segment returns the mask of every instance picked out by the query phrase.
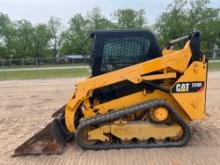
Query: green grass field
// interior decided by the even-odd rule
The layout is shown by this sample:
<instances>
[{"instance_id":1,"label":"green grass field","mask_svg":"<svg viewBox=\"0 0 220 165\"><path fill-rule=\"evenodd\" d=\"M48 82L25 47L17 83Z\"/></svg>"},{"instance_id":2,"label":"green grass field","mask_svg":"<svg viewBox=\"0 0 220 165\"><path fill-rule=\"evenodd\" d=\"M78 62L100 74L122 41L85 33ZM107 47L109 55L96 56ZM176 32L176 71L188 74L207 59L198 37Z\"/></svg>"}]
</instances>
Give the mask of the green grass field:
<instances>
[{"instance_id":1,"label":"green grass field","mask_svg":"<svg viewBox=\"0 0 220 165\"><path fill-rule=\"evenodd\" d=\"M89 76L90 74L86 68L72 68L70 69L60 69L38 70L32 70L14 71L0 71L0 81L3 80L14 80L31 79L40 79L53 78L57 78L74 77ZM220 62L210 62L209 65L209 71L213 71L220 70Z\"/></svg>"},{"instance_id":2,"label":"green grass field","mask_svg":"<svg viewBox=\"0 0 220 165\"><path fill-rule=\"evenodd\" d=\"M210 71L220 70L220 62L216 62L214 63L215 62L211 62L208 64L209 70Z\"/></svg>"},{"instance_id":3,"label":"green grass field","mask_svg":"<svg viewBox=\"0 0 220 165\"><path fill-rule=\"evenodd\" d=\"M73 77L88 76L89 74L89 73L87 69L83 68L76 68L72 69L61 69L43 70L37 70L13 71L1 71L0 74L0 80L12 80L29 79L38 79L55 78Z\"/></svg>"}]
</instances>

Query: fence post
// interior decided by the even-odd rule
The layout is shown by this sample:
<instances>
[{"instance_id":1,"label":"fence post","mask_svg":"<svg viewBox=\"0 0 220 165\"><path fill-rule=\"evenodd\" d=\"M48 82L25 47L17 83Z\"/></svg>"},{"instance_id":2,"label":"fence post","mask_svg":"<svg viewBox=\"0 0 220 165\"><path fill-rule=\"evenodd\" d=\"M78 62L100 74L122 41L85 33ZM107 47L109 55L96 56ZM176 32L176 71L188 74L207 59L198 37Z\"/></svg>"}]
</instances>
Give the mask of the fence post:
<instances>
[{"instance_id":1,"label":"fence post","mask_svg":"<svg viewBox=\"0 0 220 165\"><path fill-rule=\"evenodd\" d=\"M213 52L213 59L216 59L217 49L218 51L218 46L216 45L214 45Z\"/></svg>"},{"instance_id":2,"label":"fence post","mask_svg":"<svg viewBox=\"0 0 220 165\"><path fill-rule=\"evenodd\" d=\"M21 66L24 66L24 59L22 59L21 62Z\"/></svg>"},{"instance_id":3,"label":"fence post","mask_svg":"<svg viewBox=\"0 0 220 165\"><path fill-rule=\"evenodd\" d=\"M6 68L4 62L2 63L3 71L3 80L6 80Z\"/></svg>"}]
</instances>

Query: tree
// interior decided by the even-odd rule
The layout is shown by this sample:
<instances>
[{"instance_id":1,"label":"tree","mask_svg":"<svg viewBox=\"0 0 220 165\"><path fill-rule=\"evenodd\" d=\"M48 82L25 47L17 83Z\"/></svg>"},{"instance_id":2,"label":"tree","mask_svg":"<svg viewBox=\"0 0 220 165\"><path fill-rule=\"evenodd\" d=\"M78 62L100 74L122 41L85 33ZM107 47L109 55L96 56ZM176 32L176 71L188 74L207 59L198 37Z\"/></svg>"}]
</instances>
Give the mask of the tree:
<instances>
[{"instance_id":1,"label":"tree","mask_svg":"<svg viewBox=\"0 0 220 165\"><path fill-rule=\"evenodd\" d=\"M92 31L104 29L111 29L115 27L116 27L113 23L102 15L101 10L97 7L90 12L85 16L83 16L80 14L76 14L70 21L68 30L62 33L61 41L62 45L61 52L63 54L82 54L84 57L90 53L91 45L91 41L89 35L90 32Z\"/></svg>"},{"instance_id":2,"label":"tree","mask_svg":"<svg viewBox=\"0 0 220 165\"><path fill-rule=\"evenodd\" d=\"M159 40L160 38L161 44L163 44L169 40L188 34L195 30L200 30L202 34L202 48L205 49L212 49L214 44L217 43L217 38L219 31L216 27L217 27L217 23L219 19L219 9L212 8L208 7L209 1L210 0L174 0L174 2L169 5L168 4L167 11L163 13L162 14L159 18L154 26L158 35Z\"/></svg>"},{"instance_id":3,"label":"tree","mask_svg":"<svg viewBox=\"0 0 220 165\"><path fill-rule=\"evenodd\" d=\"M0 57L6 59L11 58L15 59L16 58L25 58L36 57L34 58L44 57L50 55L50 48L49 41L51 40L52 36L51 32L47 25L45 24L40 24L34 27L28 20L21 20L14 22L11 21L7 15L1 14L0 15Z\"/></svg>"},{"instance_id":4,"label":"tree","mask_svg":"<svg viewBox=\"0 0 220 165\"><path fill-rule=\"evenodd\" d=\"M24 20L17 21L15 25L16 25L16 32L14 33L13 40L13 44L11 48L9 48L14 50L13 58L23 58L32 57L33 53L33 49L34 29L33 25L28 21L23 19Z\"/></svg>"},{"instance_id":5,"label":"tree","mask_svg":"<svg viewBox=\"0 0 220 165\"><path fill-rule=\"evenodd\" d=\"M62 24L60 19L56 17L51 17L49 21L48 22L48 27L51 33L52 37L53 52L53 56L56 57L58 54L59 45L57 44L60 42L58 42L61 29L61 26Z\"/></svg>"},{"instance_id":6,"label":"tree","mask_svg":"<svg viewBox=\"0 0 220 165\"><path fill-rule=\"evenodd\" d=\"M14 24L13 24L8 16L8 15L1 13L0 14L0 58L4 58L7 59L11 57L13 53L13 50L11 50L12 46L13 36L15 32L15 29Z\"/></svg>"},{"instance_id":7,"label":"tree","mask_svg":"<svg viewBox=\"0 0 220 165\"><path fill-rule=\"evenodd\" d=\"M155 25L156 33L158 34L158 38L163 41L161 42L163 43L175 38L185 35L188 33L186 21L187 21L186 15L183 13L185 12L182 8L184 5L185 7L186 2L185 0L181 0L177 1L177 0L175 2L167 6L167 12L165 12L160 16Z\"/></svg>"},{"instance_id":8,"label":"tree","mask_svg":"<svg viewBox=\"0 0 220 165\"><path fill-rule=\"evenodd\" d=\"M136 11L132 9L120 9L116 11L114 11L113 16L117 23L118 28L125 29L139 29L146 28L146 24L145 11L143 9Z\"/></svg>"},{"instance_id":9,"label":"tree","mask_svg":"<svg viewBox=\"0 0 220 165\"><path fill-rule=\"evenodd\" d=\"M88 19L83 17L81 14L77 14L70 20L69 25L70 25L67 31L63 32L62 35L62 46L63 44L61 51L64 54L70 54L72 53L81 54L84 56L89 54L90 50L89 33L91 29L89 28L91 27Z\"/></svg>"},{"instance_id":10,"label":"tree","mask_svg":"<svg viewBox=\"0 0 220 165\"><path fill-rule=\"evenodd\" d=\"M49 42L51 40L52 36L51 32L47 26L46 24L38 24L34 29L33 45L33 49L34 53L33 51L34 58L39 58L43 57L48 56L50 55Z\"/></svg>"},{"instance_id":11,"label":"tree","mask_svg":"<svg viewBox=\"0 0 220 165\"><path fill-rule=\"evenodd\" d=\"M70 54L74 53L77 54L88 55L90 52L91 45L91 41L89 38L89 32L96 30L105 29L122 29L120 28L127 29L132 28L139 29L146 28L146 18L144 17L145 13L144 10L135 11L135 10L130 9L118 10L114 12L114 18L117 20L115 24L109 20L102 15L101 10L97 7L90 12L85 17L80 14L75 15L70 21L68 30L62 33L62 46L61 50L62 54Z\"/></svg>"},{"instance_id":12,"label":"tree","mask_svg":"<svg viewBox=\"0 0 220 165\"><path fill-rule=\"evenodd\" d=\"M100 8L96 7L95 8L94 7L90 13L89 13L87 17L88 17L89 23L91 27L89 28L92 30L108 29L116 28L116 25L114 24L109 20L103 16Z\"/></svg>"}]
</instances>

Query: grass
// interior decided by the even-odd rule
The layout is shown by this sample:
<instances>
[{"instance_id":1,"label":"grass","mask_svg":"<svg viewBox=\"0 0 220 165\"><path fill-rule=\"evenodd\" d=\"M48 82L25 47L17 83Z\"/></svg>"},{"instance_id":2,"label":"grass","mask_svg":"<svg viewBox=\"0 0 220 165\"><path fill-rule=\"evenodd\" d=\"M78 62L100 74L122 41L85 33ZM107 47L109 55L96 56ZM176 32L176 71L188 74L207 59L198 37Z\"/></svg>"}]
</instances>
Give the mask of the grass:
<instances>
[{"instance_id":1,"label":"grass","mask_svg":"<svg viewBox=\"0 0 220 165\"><path fill-rule=\"evenodd\" d=\"M88 70L84 68L76 68L72 69L62 69L44 70L37 70L19 71L6 71L0 72L0 80L13 80L30 79L37 79L54 78L58 78L73 77L88 76L89 74Z\"/></svg>"},{"instance_id":2,"label":"grass","mask_svg":"<svg viewBox=\"0 0 220 165\"><path fill-rule=\"evenodd\" d=\"M220 62L214 62L216 63L210 62L208 65L210 71L220 70Z\"/></svg>"}]
</instances>

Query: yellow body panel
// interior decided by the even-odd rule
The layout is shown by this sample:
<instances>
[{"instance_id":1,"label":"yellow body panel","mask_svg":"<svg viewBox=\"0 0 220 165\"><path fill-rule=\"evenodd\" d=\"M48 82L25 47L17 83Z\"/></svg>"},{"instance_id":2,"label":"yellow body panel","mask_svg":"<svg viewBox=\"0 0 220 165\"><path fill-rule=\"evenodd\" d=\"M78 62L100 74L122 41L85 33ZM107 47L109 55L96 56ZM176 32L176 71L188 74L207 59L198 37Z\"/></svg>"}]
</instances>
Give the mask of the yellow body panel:
<instances>
[{"instance_id":1,"label":"yellow body panel","mask_svg":"<svg viewBox=\"0 0 220 165\"><path fill-rule=\"evenodd\" d=\"M98 104L92 108L89 102L89 98L94 90L103 87L127 80L135 84L141 83L142 81L149 80L156 80L161 79L176 78L176 74L183 74L188 69L188 65L192 56L190 45L190 42L187 42L184 48L161 57L125 68L98 76L90 78L86 80L79 82L76 86L75 93L71 99L67 104L65 111L65 120L68 131L74 133L76 129L74 122L75 118L75 114L78 109L80 105L84 104L84 117L88 118L96 114L94 110L98 109L98 112L101 114L105 113L110 110L117 110L121 108L130 106L147 100L163 98L167 99L174 103L172 103L185 120L189 120L189 115L194 114L189 112L186 115L185 111L191 111L189 110L185 110L185 106L181 105L180 108L181 101L176 102L175 100L178 96L174 95L174 100L169 93L164 94L158 91L153 93L139 93L131 94L131 96L126 96L123 98L119 98L102 104ZM158 72L158 74L146 75L153 72ZM193 118L190 116L191 120ZM190 79L191 77L187 78Z\"/></svg>"},{"instance_id":2,"label":"yellow body panel","mask_svg":"<svg viewBox=\"0 0 220 165\"><path fill-rule=\"evenodd\" d=\"M205 85L201 87L199 91L190 92L186 92L183 90L188 90L183 88L182 87L183 92L174 93L172 92L171 91L172 95L175 99L181 106L187 114L191 119L192 120L199 119L203 119L205 114L205 102L206 88L206 83L203 84ZM186 71L178 80L174 85L174 86L178 83L185 82L189 82L195 85L195 86L202 85L196 82L206 82L207 70L207 64L202 62L193 62ZM187 86L184 87L187 88Z\"/></svg>"},{"instance_id":3,"label":"yellow body panel","mask_svg":"<svg viewBox=\"0 0 220 165\"><path fill-rule=\"evenodd\" d=\"M115 136L122 140L127 141L131 140L135 138L142 141L147 140L153 137L155 139L159 140L163 140L167 138L168 137L173 138L177 136L182 133L182 130L181 126L177 125L177 124L169 126L165 125L158 125L150 123L146 123L146 121L143 121L138 123L136 122L132 122L121 124L116 123L105 125L90 131L88 133L89 140L99 140L104 142L109 140L108 136L104 135L110 133Z\"/></svg>"}]
</instances>

